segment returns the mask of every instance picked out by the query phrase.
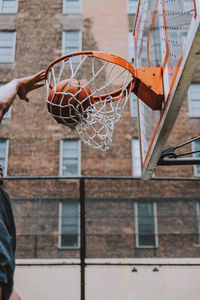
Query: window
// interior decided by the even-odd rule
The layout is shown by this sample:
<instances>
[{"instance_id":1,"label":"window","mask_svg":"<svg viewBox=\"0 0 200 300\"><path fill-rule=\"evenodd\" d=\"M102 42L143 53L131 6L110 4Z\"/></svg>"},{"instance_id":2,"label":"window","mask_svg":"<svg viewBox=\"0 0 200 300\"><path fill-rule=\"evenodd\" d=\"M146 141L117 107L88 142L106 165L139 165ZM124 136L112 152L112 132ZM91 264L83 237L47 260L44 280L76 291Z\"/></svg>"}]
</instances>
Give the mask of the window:
<instances>
[{"instance_id":1,"label":"window","mask_svg":"<svg viewBox=\"0 0 200 300\"><path fill-rule=\"evenodd\" d=\"M129 33L129 63L130 61L133 65L135 56L134 42L134 38L133 33L131 30Z\"/></svg>"},{"instance_id":2,"label":"window","mask_svg":"<svg viewBox=\"0 0 200 300\"><path fill-rule=\"evenodd\" d=\"M200 117L200 84L191 84L189 89L188 92L188 97L189 115L191 117Z\"/></svg>"},{"instance_id":3,"label":"window","mask_svg":"<svg viewBox=\"0 0 200 300\"><path fill-rule=\"evenodd\" d=\"M79 246L79 206L78 202L74 201L70 201L65 203L60 203L59 212L59 241L59 247L62 248L78 248Z\"/></svg>"},{"instance_id":4,"label":"window","mask_svg":"<svg viewBox=\"0 0 200 300\"><path fill-rule=\"evenodd\" d=\"M63 0L63 13L72 14L77 14L81 13L81 0Z\"/></svg>"},{"instance_id":5,"label":"window","mask_svg":"<svg viewBox=\"0 0 200 300\"><path fill-rule=\"evenodd\" d=\"M137 139L133 139L132 142L132 164L133 176L136 177L141 177L141 164L140 153L140 149L139 140Z\"/></svg>"},{"instance_id":6,"label":"window","mask_svg":"<svg viewBox=\"0 0 200 300\"><path fill-rule=\"evenodd\" d=\"M157 220L156 203L136 203L135 209L136 227L136 246L139 247L157 247L158 245L157 230Z\"/></svg>"},{"instance_id":7,"label":"window","mask_svg":"<svg viewBox=\"0 0 200 300\"><path fill-rule=\"evenodd\" d=\"M82 50L82 36L80 31L64 31L63 34L63 55L70 54L68 53L78 52ZM77 63L80 61L81 57L78 56L73 58L73 62Z\"/></svg>"},{"instance_id":8,"label":"window","mask_svg":"<svg viewBox=\"0 0 200 300\"><path fill-rule=\"evenodd\" d=\"M0 0L0 13L11 14L16 14L18 10L18 0Z\"/></svg>"},{"instance_id":9,"label":"window","mask_svg":"<svg viewBox=\"0 0 200 300\"><path fill-rule=\"evenodd\" d=\"M136 14L137 12L138 6L138 2L140 1L136 0L127 0L127 10L128 14Z\"/></svg>"},{"instance_id":10,"label":"window","mask_svg":"<svg viewBox=\"0 0 200 300\"><path fill-rule=\"evenodd\" d=\"M192 151L196 151L200 150L200 140L195 140L197 141L192 142ZM194 174L196 177L200 177L200 165L194 165ZM196 152L198 153L194 153L194 157L196 158L200 158L200 152Z\"/></svg>"},{"instance_id":11,"label":"window","mask_svg":"<svg viewBox=\"0 0 200 300\"><path fill-rule=\"evenodd\" d=\"M3 169L3 173L5 177L7 175L7 171L8 157L8 144L9 144L8 140L1 139L0 142L0 163Z\"/></svg>"},{"instance_id":12,"label":"window","mask_svg":"<svg viewBox=\"0 0 200 300\"><path fill-rule=\"evenodd\" d=\"M138 114L137 107L137 96L135 94L131 93L130 96L130 113L132 118L137 118Z\"/></svg>"},{"instance_id":13,"label":"window","mask_svg":"<svg viewBox=\"0 0 200 300\"><path fill-rule=\"evenodd\" d=\"M11 106L4 116L3 119L9 119L11 116ZM0 83L0 87L1 87L6 84L1 82Z\"/></svg>"},{"instance_id":14,"label":"window","mask_svg":"<svg viewBox=\"0 0 200 300\"><path fill-rule=\"evenodd\" d=\"M199 244L200 242L200 202L197 202L197 222L198 228L199 240Z\"/></svg>"},{"instance_id":15,"label":"window","mask_svg":"<svg viewBox=\"0 0 200 300\"><path fill-rule=\"evenodd\" d=\"M62 140L60 146L60 176L79 176L81 172L79 171L81 170L80 163L81 152L80 147L80 141L78 140Z\"/></svg>"},{"instance_id":16,"label":"window","mask_svg":"<svg viewBox=\"0 0 200 300\"><path fill-rule=\"evenodd\" d=\"M0 63L12 63L14 62L15 54L15 48L16 36L16 32L4 31L0 31Z\"/></svg>"}]
</instances>

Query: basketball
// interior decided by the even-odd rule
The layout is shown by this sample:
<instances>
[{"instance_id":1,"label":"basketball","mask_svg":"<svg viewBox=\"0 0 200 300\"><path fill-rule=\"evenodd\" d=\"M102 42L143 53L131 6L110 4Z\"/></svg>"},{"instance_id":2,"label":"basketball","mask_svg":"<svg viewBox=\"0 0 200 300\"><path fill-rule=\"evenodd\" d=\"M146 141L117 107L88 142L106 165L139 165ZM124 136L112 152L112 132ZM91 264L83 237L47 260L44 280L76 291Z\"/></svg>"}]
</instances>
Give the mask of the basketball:
<instances>
[{"instance_id":1,"label":"basketball","mask_svg":"<svg viewBox=\"0 0 200 300\"><path fill-rule=\"evenodd\" d=\"M49 93L47 105L49 112L58 123L66 125L70 127L75 127L79 122L81 117L87 117L87 111L86 113L87 108L91 105L92 101L91 90L80 81L74 79L70 80L68 79L59 82L56 87L56 91L52 88Z\"/></svg>"}]
</instances>

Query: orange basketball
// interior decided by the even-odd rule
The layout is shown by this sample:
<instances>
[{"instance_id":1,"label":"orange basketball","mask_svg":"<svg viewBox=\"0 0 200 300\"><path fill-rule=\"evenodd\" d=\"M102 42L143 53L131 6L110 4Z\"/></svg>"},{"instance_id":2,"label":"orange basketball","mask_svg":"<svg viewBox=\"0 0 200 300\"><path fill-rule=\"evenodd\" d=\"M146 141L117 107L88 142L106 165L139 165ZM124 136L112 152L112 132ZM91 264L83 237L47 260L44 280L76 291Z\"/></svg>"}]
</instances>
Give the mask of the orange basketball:
<instances>
[{"instance_id":1,"label":"orange basketball","mask_svg":"<svg viewBox=\"0 0 200 300\"><path fill-rule=\"evenodd\" d=\"M70 126L74 126L80 121L80 117L79 113L87 117L86 109L90 106L92 101L91 90L80 81L76 80L77 79L69 80L68 79L59 82L56 87L56 91L53 89L50 90L47 104L48 110L55 120L59 123Z\"/></svg>"}]
</instances>

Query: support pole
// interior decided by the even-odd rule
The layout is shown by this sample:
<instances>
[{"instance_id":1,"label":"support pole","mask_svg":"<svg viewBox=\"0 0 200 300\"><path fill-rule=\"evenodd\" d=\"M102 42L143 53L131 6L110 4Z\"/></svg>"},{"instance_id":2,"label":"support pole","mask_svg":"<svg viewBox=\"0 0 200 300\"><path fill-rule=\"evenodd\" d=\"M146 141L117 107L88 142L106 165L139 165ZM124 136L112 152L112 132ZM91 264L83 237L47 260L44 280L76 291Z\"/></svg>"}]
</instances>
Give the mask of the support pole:
<instances>
[{"instance_id":1,"label":"support pole","mask_svg":"<svg viewBox=\"0 0 200 300\"><path fill-rule=\"evenodd\" d=\"M86 248L85 229L85 180L86 179L82 178L80 180L80 262L80 279L81 285L80 296L80 300L85 300L85 260Z\"/></svg>"}]
</instances>

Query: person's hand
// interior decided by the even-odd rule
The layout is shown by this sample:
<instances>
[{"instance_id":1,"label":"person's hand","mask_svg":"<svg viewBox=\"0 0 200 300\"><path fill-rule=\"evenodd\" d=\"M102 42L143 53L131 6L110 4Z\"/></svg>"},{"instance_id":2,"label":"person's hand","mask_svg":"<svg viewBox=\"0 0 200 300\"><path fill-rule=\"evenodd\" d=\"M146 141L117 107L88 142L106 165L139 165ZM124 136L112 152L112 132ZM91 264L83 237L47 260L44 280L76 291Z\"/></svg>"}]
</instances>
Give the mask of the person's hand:
<instances>
[{"instance_id":1,"label":"person's hand","mask_svg":"<svg viewBox=\"0 0 200 300\"><path fill-rule=\"evenodd\" d=\"M25 78L18 79L18 89L17 93L20 98L21 99L27 101L25 102L29 102L29 98L27 96L28 93L33 90L41 87L44 86L44 83L39 83L45 79L45 70L42 71L34 75L27 77L23 77Z\"/></svg>"},{"instance_id":2,"label":"person's hand","mask_svg":"<svg viewBox=\"0 0 200 300\"><path fill-rule=\"evenodd\" d=\"M22 300L20 296L18 294L14 288L12 292L12 293L9 299L10 300Z\"/></svg>"}]
</instances>

